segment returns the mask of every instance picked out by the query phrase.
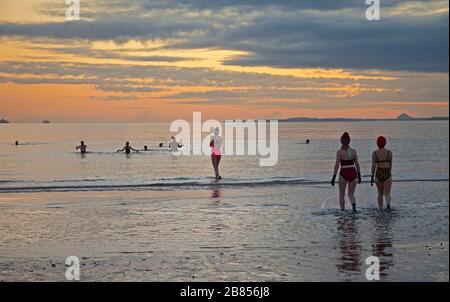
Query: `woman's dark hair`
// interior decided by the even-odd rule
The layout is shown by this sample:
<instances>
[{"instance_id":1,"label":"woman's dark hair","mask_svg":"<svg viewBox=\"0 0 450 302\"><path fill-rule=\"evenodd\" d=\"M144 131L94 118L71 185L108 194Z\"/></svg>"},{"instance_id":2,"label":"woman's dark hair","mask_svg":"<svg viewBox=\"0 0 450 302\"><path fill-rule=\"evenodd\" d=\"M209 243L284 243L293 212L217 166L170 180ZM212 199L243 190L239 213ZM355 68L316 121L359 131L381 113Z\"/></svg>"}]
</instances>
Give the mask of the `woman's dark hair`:
<instances>
[{"instance_id":1,"label":"woman's dark hair","mask_svg":"<svg viewBox=\"0 0 450 302\"><path fill-rule=\"evenodd\" d=\"M348 147L350 143L351 139L349 134L348 132L344 132L342 136L341 137L341 144L344 146Z\"/></svg>"}]
</instances>

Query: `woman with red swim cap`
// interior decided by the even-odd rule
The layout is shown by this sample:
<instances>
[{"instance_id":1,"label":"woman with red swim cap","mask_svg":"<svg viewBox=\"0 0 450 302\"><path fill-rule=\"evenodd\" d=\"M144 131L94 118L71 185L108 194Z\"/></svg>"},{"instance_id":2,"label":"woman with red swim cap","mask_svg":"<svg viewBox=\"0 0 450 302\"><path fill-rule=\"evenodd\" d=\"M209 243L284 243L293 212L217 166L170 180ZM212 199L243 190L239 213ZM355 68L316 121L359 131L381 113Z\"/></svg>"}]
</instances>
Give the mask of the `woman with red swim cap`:
<instances>
[{"instance_id":1,"label":"woman with red swim cap","mask_svg":"<svg viewBox=\"0 0 450 302\"><path fill-rule=\"evenodd\" d=\"M378 204L381 211L383 209L384 199L386 200L387 205L387 209L390 209L391 199L390 192L391 194L392 179L391 175L393 156L390 150L385 148L387 142L385 137L381 136L377 138L377 142L378 150L374 151L372 155L372 164L371 183L371 187L375 181L377 187L378 193Z\"/></svg>"},{"instance_id":2,"label":"woman with red swim cap","mask_svg":"<svg viewBox=\"0 0 450 302\"><path fill-rule=\"evenodd\" d=\"M348 184L348 196L350 200L352 205L353 213L357 213L356 208L356 199L354 194L356 189L357 183L361 183L361 178L360 167L356 150L350 147L350 142L351 140L349 135L346 131L341 138L341 148L337 151L336 156L336 160L333 177L331 183L333 187L335 184L336 176L340 166L339 187L339 199L341 211L345 209L345 192Z\"/></svg>"}]
</instances>

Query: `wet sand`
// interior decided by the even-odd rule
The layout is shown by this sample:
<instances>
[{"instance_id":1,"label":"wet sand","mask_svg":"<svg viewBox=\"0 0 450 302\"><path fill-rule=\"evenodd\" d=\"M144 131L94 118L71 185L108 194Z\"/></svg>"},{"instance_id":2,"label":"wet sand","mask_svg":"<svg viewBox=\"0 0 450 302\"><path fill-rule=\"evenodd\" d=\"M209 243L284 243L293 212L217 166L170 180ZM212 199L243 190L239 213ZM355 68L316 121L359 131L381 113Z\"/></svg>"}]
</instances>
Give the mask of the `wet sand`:
<instances>
[{"instance_id":1,"label":"wet sand","mask_svg":"<svg viewBox=\"0 0 450 302\"><path fill-rule=\"evenodd\" d=\"M381 259L381 281L449 281L448 182L396 183L393 190L393 211L379 212L376 205L375 189L365 184L358 187L360 214L340 213L334 200L336 189L324 185L306 186L281 186L203 189L199 190L120 192L13 193L0 195L0 281L65 281L65 258L73 255L79 257L81 262L81 281L365 281L366 258L373 255Z\"/></svg>"}]
</instances>

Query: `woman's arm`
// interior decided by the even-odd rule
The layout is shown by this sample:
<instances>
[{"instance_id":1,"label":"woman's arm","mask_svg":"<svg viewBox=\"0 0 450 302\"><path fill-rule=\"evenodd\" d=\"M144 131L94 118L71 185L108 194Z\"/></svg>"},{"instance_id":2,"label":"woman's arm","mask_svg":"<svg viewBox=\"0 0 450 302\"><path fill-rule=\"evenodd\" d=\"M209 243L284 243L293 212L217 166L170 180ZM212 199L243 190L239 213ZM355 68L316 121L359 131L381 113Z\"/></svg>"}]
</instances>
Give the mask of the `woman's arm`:
<instances>
[{"instance_id":1,"label":"woman's arm","mask_svg":"<svg viewBox=\"0 0 450 302\"><path fill-rule=\"evenodd\" d=\"M392 151L389 150L390 156L389 165L390 163L390 168L392 171L393 159L393 155Z\"/></svg>"},{"instance_id":2,"label":"woman's arm","mask_svg":"<svg viewBox=\"0 0 450 302\"><path fill-rule=\"evenodd\" d=\"M336 159L334 169L333 176L331 181L331 185L334 186L335 184L335 182L337 174L340 164L340 158L339 151L337 151L336 155Z\"/></svg>"},{"instance_id":3,"label":"woman's arm","mask_svg":"<svg viewBox=\"0 0 450 302\"><path fill-rule=\"evenodd\" d=\"M337 175L338 170L340 166L340 155L339 151L337 151L336 156L336 160L335 162L333 175Z\"/></svg>"},{"instance_id":4,"label":"woman's arm","mask_svg":"<svg viewBox=\"0 0 450 302\"><path fill-rule=\"evenodd\" d=\"M358 174L361 174L360 166L358 156L356 150L355 151L355 163L356 169Z\"/></svg>"},{"instance_id":5,"label":"woman's arm","mask_svg":"<svg viewBox=\"0 0 450 302\"><path fill-rule=\"evenodd\" d=\"M372 154L372 158L371 175L371 186L373 186L374 181L374 177L376 169L376 163L375 156L375 152L373 152Z\"/></svg>"},{"instance_id":6,"label":"woman's arm","mask_svg":"<svg viewBox=\"0 0 450 302\"><path fill-rule=\"evenodd\" d=\"M358 179L358 183L361 183L362 182L360 166L358 156L356 150L355 151L355 166L357 171Z\"/></svg>"}]
</instances>

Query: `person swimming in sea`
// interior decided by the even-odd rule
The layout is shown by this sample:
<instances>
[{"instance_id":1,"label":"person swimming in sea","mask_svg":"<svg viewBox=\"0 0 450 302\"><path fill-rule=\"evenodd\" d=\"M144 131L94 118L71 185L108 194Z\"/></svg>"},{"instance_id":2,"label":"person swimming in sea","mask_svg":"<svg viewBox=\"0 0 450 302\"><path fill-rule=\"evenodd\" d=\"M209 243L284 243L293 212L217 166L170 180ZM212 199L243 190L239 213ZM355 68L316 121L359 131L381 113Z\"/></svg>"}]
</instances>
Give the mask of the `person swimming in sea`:
<instances>
[{"instance_id":1,"label":"person swimming in sea","mask_svg":"<svg viewBox=\"0 0 450 302\"><path fill-rule=\"evenodd\" d=\"M385 148L387 142L385 137L381 136L377 138L377 143L378 149L372 153L371 187L375 181L378 192L378 201L379 209L383 211L384 199L385 199L387 205L386 209L390 210L391 206L391 200L392 174L392 166L393 158L392 151Z\"/></svg>"},{"instance_id":2,"label":"person swimming in sea","mask_svg":"<svg viewBox=\"0 0 450 302\"><path fill-rule=\"evenodd\" d=\"M350 147L350 143L351 139L349 134L346 131L341 137L341 148L337 151L333 177L331 183L334 187L338 170L340 167L339 184L339 201L341 210L345 210L345 191L348 184L348 196L352 205L353 213L357 214L356 205L356 198L354 194L358 183L361 183L361 178L360 167L358 159L357 151Z\"/></svg>"},{"instance_id":3,"label":"person swimming in sea","mask_svg":"<svg viewBox=\"0 0 450 302\"><path fill-rule=\"evenodd\" d=\"M140 151L138 150L137 150L132 147L131 146L129 142L126 142L125 146L121 149L116 151L119 152L125 152L126 154L130 154L131 152L132 151L133 151L137 153Z\"/></svg>"},{"instance_id":4,"label":"person swimming in sea","mask_svg":"<svg viewBox=\"0 0 450 302\"><path fill-rule=\"evenodd\" d=\"M171 152L175 153L179 151L179 148L182 148L183 146L181 143L177 142L176 137L172 136L171 139L172 139L170 143L169 144L169 148Z\"/></svg>"},{"instance_id":5,"label":"person swimming in sea","mask_svg":"<svg viewBox=\"0 0 450 302\"><path fill-rule=\"evenodd\" d=\"M81 141L79 146L76 146L76 150L80 150L80 153L83 154L87 153L87 144L86 146L84 141Z\"/></svg>"},{"instance_id":6,"label":"person swimming in sea","mask_svg":"<svg viewBox=\"0 0 450 302\"><path fill-rule=\"evenodd\" d=\"M164 145L164 143L159 143L159 147L162 148Z\"/></svg>"},{"instance_id":7,"label":"person swimming in sea","mask_svg":"<svg viewBox=\"0 0 450 302\"><path fill-rule=\"evenodd\" d=\"M149 151L148 148L148 147L146 144L143 149L143 151Z\"/></svg>"},{"instance_id":8,"label":"person swimming in sea","mask_svg":"<svg viewBox=\"0 0 450 302\"><path fill-rule=\"evenodd\" d=\"M219 128L215 128L214 132L214 136L212 136L210 141L211 153L211 159L215 174L215 180L218 181L222 179L220 175L219 169L219 165L221 160L221 154L222 138L218 135L220 134L220 130Z\"/></svg>"}]
</instances>

